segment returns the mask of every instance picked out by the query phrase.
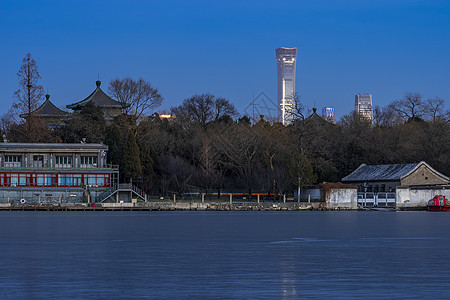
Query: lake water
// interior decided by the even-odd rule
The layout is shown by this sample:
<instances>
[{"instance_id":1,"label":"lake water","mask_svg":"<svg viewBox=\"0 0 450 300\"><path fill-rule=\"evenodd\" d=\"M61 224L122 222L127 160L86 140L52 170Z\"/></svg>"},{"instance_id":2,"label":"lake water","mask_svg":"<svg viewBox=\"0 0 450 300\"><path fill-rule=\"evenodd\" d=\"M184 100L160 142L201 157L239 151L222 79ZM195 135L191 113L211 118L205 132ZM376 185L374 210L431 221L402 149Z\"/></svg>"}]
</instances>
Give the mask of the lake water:
<instances>
[{"instance_id":1,"label":"lake water","mask_svg":"<svg viewBox=\"0 0 450 300\"><path fill-rule=\"evenodd\" d=\"M2 211L0 215L0 298L92 298L101 299L124 298L220 299L237 298L246 299L347 298L449 298L450 274L450 213L410 212L10 212Z\"/></svg>"}]
</instances>

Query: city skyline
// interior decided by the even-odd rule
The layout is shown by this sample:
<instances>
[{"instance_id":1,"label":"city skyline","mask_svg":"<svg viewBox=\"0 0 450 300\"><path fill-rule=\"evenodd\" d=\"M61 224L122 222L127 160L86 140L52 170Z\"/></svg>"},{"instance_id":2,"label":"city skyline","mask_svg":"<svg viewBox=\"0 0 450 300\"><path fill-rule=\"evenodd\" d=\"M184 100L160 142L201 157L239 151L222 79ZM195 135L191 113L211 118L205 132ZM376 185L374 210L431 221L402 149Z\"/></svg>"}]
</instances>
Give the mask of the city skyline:
<instances>
[{"instance_id":1,"label":"city skyline","mask_svg":"<svg viewBox=\"0 0 450 300\"><path fill-rule=\"evenodd\" d=\"M450 45L450 4L443 1L428 3L424 1L378 1L374 3L355 1L318 1L286 2L290 10L269 1L211 3L204 1L188 4L182 1L152 2L99 1L94 3L83 1L67 1L55 3L50 1L28 2L3 1L0 7L0 37L6 46L1 48L0 96L4 105L0 113L5 113L12 103L14 93L18 88L17 72L26 53L30 52L37 63L42 77L40 81L56 106L60 107L78 100L91 90L92 82L100 78L105 87L112 79L126 77L143 78L159 89L165 100L159 110L166 110L194 94L209 93L229 99L242 114L254 95L263 92L276 103L277 95L276 63L273 58L273 50L281 46L297 47L298 51L296 85L300 99L308 108L334 106L337 119L353 110L352 98L358 93L371 93L376 100L376 105L385 106L409 92L420 92L425 99L439 96L449 103L450 91L447 80L450 74L450 59L446 50Z\"/></svg>"}]
</instances>

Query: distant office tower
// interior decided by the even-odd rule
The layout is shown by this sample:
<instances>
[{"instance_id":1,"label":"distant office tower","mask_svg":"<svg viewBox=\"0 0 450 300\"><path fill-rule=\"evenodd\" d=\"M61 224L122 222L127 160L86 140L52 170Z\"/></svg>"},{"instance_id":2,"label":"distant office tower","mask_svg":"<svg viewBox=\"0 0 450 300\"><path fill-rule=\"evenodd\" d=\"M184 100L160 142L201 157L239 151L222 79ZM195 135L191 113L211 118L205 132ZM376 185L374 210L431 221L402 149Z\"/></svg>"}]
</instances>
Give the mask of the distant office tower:
<instances>
[{"instance_id":1,"label":"distant office tower","mask_svg":"<svg viewBox=\"0 0 450 300\"><path fill-rule=\"evenodd\" d=\"M372 94L359 94L355 95L355 112L356 112L361 116L365 118L371 122L373 122L372 98Z\"/></svg>"},{"instance_id":2,"label":"distant office tower","mask_svg":"<svg viewBox=\"0 0 450 300\"><path fill-rule=\"evenodd\" d=\"M322 118L327 121L334 124L336 123L335 113L335 109L332 107L323 107L322 110Z\"/></svg>"},{"instance_id":3,"label":"distant office tower","mask_svg":"<svg viewBox=\"0 0 450 300\"><path fill-rule=\"evenodd\" d=\"M294 97L295 89L295 78L296 62L297 48L277 48L276 51L278 82L278 118L284 126L290 124L294 118L294 113L295 101Z\"/></svg>"}]
</instances>

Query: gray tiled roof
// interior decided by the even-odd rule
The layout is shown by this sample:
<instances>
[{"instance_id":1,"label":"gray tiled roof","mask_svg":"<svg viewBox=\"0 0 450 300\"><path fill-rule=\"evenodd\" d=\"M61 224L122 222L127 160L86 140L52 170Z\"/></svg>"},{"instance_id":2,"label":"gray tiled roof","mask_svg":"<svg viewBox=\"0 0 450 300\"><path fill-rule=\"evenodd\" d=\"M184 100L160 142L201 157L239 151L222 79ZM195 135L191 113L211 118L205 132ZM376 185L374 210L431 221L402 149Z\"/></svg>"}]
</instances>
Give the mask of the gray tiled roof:
<instances>
[{"instance_id":1,"label":"gray tiled roof","mask_svg":"<svg viewBox=\"0 0 450 300\"><path fill-rule=\"evenodd\" d=\"M343 178L342 177L342 182L348 182L371 181L388 181L399 180L408 173L416 167L420 163L414 163L410 164L397 164L375 165L369 165L363 164L350 174Z\"/></svg>"},{"instance_id":2,"label":"gray tiled roof","mask_svg":"<svg viewBox=\"0 0 450 300\"><path fill-rule=\"evenodd\" d=\"M83 107L88 103L91 102L97 106L99 107L108 108L121 108L123 107L122 103L113 99L103 92L101 88L100 87L101 83L102 82L98 81L96 83L97 87L88 97L81 101L67 105L66 107L70 109L79 109Z\"/></svg>"},{"instance_id":3,"label":"gray tiled roof","mask_svg":"<svg viewBox=\"0 0 450 300\"><path fill-rule=\"evenodd\" d=\"M68 116L71 114L58 108L49 100L50 96L47 93L46 97L46 101L39 107L34 111L33 110L32 115L39 117L63 117ZM20 116L26 118L29 114L24 114Z\"/></svg>"}]
</instances>

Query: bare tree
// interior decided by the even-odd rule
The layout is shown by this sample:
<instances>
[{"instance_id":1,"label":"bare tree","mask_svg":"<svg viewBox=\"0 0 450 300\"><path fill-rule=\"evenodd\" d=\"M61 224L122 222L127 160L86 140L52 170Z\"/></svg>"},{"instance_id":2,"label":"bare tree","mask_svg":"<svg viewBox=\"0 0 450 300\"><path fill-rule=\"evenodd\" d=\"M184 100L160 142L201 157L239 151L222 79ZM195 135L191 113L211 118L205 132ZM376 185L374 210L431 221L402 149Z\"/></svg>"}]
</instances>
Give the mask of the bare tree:
<instances>
[{"instance_id":1,"label":"bare tree","mask_svg":"<svg viewBox=\"0 0 450 300\"><path fill-rule=\"evenodd\" d=\"M399 116L403 118L406 122L418 120L422 119L425 114L425 106L422 97L419 93L406 93L403 98L395 101L388 106L395 111Z\"/></svg>"},{"instance_id":2,"label":"bare tree","mask_svg":"<svg viewBox=\"0 0 450 300\"><path fill-rule=\"evenodd\" d=\"M199 95L196 95L184 100L180 106L174 107L170 111L176 116L176 120L181 123L182 126L186 128L193 123L197 123L204 129L206 129L208 123L212 121L216 121L223 117L228 116L232 117L237 116L237 112L233 104L224 98L217 98L213 95L209 94L203 94Z\"/></svg>"},{"instance_id":3,"label":"bare tree","mask_svg":"<svg viewBox=\"0 0 450 300\"><path fill-rule=\"evenodd\" d=\"M377 106L374 107L373 113L374 125L388 127L396 125L400 123L402 123L402 119L398 114L392 107L392 106L381 107L377 105Z\"/></svg>"},{"instance_id":4,"label":"bare tree","mask_svg":"<svg viewBox=\"0 0 450 300\"><path fill-rule=\"evenodd\" d=\"M426 104L425 113L428 118L429 119L434 122L443 117L444 115L444 108L445 104L443 99L438 97L434 97L436 98L431 98L426 101Z\"/></svg>"},{"instance_id":5,"label":"bare tree","mask_svg":"<svg viewBox=\"0 0 450 300\"><path fill-rule=\"evenodd\" d=\"M236 117L238 116L237 110L235 108L233 104L232 104L227 100L224 98L220 97L215 100L214 107L214 120L218 120L223 117L225 116Z\"/></svg>"},{"instance_id":6,"label":"bare tree","mask_svg":"<svg viewBox=\"0 0 450 300\"><path fill-rule=\"evenodd\" d=\"M133 115L138 119L145 115L149 114L151 110L161 105L163 98L159 93L157 88L152 87L150 83L141 78L136 81L129 77L122 79L115 79L110 82L108 90L112 96L122 103L125 114Z\"/></svg>"},{"instance_id":7,"label":"bare tree","mask_svg":"<svg viewBox=\"0 0 450 300\"><path fill-rule=\"evenodd\" d=\"M2 134L8 135L11 130L13 126L19 124L19 119L17 114L14 110L13 108L10 108L7 113L4 114L0 116L0 130Z\"/></svg>"},{"instance_id":8,"label":"bare tree","mask_svg":"<svg viewBox=\"0 0 450 300\"><path fill-rule=\"evenodd\" d=\"M304 105L300 100L298 93L294 92L294 93L291 97L292 101L292 105L291 106L286 108L286 114L288 118L304 120L305 118L306 107Z\"/></svg>"},{"instance_id":9,"label":"bare tree","mask_svg":"<svg viewBox=\"0 0 450 300\"><path fill-rule=\"evenodd\" d=\"M289 168L289 172L291 176L292 182L297 186L297 190L298 200L300 203L301 189L309 185L314 184L318 177L314 173L313 168L310 162L306 156L300 153L297 153L291 157Z\"/></svg>"},{"instance_id":10,"label":"bare tree","mask_svg":"<svg viewBox=\"0 0 450 300\"><path fill-rule=\"evenodd\" d=\"M181 158L177 156L167 155L161 157L160 163L161 165L161 169L163 172L162 178L165 182L165 184L168 188L170 186L177 194L182 195L185 193L189 185L189 183L195 172L195 168L191 165L186 162Z\"/></svg>"},{"instance_id":11,"label":"bare tree","mask_svg":"<svg viewBox=\"0 0 450 300\"><path fill-rule=\"evenodd\" d=\"M15 101L13 104L13 108L18 114L27 114L29 117L33 111L38 107L42 98L44 94L44 90L42 86L38 84L38 81L41 77L39 73L37 68L36 61L32 58L30 53L28 53L23 60L23 63L20 68L17 74L19 78L19 88L14 94Z\"/></svg>"}]
</instances>

